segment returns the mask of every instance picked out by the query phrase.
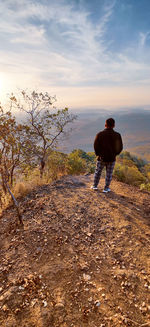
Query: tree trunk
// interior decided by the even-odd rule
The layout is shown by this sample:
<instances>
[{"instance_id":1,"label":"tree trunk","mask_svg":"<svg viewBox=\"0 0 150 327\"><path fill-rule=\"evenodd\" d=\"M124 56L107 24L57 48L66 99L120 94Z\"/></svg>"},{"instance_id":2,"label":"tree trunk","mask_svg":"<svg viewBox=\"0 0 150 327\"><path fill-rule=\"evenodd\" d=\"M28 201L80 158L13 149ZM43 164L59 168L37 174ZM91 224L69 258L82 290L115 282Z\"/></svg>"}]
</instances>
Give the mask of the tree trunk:
<instances>
[{"instance_id":1,"label":"tree trunk","mask_svg":"<svg viewBox=\"0 0 150 327\"><path fill-rule=\"evenodd\" d=\"M10 185L13 186L13 178L14 168L16 167L12 167L10 175Z\"/></svg>"},{"instance_id":2,"label":"tree trunk","mask_svg":"<svg viewBox=\"0 0 150 327\"><path fill-rule=\"evenodd\" d=\"M20 224L23 225L22 217L20 213L19 206L17 201L10 189L7 183L5 181L5 185L8 191L11 196L12 199L17 211L17 213L19 220Z\"/></svg>"},{"instance_id":3,"label":"tree trunk","mask_svg":"<svg viewBox=\"0 0 150 327\"><path fill-rule=\"evenodd\" d=\"M40 162L40 178L44 177L43 176L45 164L45 160L42 158Z\"/></svg>"}]
</instances>

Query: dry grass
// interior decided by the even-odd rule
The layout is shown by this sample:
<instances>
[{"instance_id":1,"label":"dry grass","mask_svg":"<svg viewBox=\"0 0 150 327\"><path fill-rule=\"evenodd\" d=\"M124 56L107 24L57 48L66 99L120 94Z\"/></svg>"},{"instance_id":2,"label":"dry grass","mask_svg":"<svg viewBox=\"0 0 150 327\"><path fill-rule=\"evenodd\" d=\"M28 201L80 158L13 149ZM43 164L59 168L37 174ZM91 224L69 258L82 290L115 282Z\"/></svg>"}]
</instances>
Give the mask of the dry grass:
<instances>
[{"instance_id":1,"label":"dry grass","mask_svg":"<svg viewBox=\"0 0 150 327\"><path fill-rule=\"evenodd\" d=\"M25 181L21 181L17 183L14 187L12 191L13 191L13 193L16 198L21 197L31 192L35 187L45 184L45 178L42 178L42 179L39 177L35 177L33 178L29 181L30 180Z\"/></svg>"},{"instance_id":2,"label":"dry grass","mask_svg":"<svg viewBox=\"0 0 150 327\"><path fill-rule=\"evenodd\" d=\"M16 199L24 196L29 193L38 186L40 186L51 182L50 180L46 180L48 179L44 176L43 178L40 178L40 176L36 175L32 176L31 176L30 180L20 180L16 183L12 189L12 192ZM4 194L4 193L1 189L0 202L0 213L9 206L10 203L12 203L12 199L10 195L8 194Z\"/></svg>"},{"instance_id":3,"label":"dry grass","mask_svg":"<svg viewBox=\"0 0 150 327\"><path fill-rule=\"evenodd\" d=\"M26 179L21 177L11 190L16 199L20 198L26 195L36 188L36 187L41 186L46 184L50 184L51 182L60 178L65 174L59 172L59 173L51 174L53 173L50 174L46 172L41 179L40 174L38 170L36 168ZM12 199L10 195L9 194L5 194L1 189L0 200L0 214L1 214L3 210L7 208L12 202Z\"/></svg>"}]
</instances>

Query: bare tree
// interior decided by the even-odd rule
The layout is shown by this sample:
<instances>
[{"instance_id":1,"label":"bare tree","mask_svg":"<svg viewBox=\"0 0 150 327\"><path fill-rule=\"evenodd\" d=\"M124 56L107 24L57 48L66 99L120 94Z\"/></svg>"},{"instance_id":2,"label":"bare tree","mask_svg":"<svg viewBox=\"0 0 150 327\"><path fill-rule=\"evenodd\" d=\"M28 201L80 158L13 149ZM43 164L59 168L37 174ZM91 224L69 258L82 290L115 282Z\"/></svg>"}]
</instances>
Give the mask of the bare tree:
<instances>
[{"instance_id":1,"label":"bare tree","mask_svg":"<svg viewBox=\"0 0 150 327\"><path fill-rule=\"evenodd\" d=\"M56 100L56 98L50 96L47 92L45 93L40 92L40 93L34 91L30 94L22 90L21 94L22 98L20 102L13 94L10 98L12 105L18 108L19 110L24 111L27 115L26 125L28 126L28 139L30 143L30 151L35 159L36 157L40 164L40 174L42 178L48 152L52 149L56 149L59 140L62 135L66 132L68 125L74 121L77 116L70 114L68 108L63 109L59 110L54 107L53 104Z\"/></svg>"}]
</instances>

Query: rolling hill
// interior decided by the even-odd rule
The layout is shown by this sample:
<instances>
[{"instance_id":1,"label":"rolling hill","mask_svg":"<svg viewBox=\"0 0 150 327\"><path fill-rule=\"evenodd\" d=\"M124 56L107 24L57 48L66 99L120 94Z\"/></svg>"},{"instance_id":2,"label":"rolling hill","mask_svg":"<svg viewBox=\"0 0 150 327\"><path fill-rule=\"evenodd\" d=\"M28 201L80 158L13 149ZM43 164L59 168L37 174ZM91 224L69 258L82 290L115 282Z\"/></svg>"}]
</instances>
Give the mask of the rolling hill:
<instances>
[{"instance_id":1,"label":"rolling hill","mask_svg":"<svg viewBox=\"0 0 150 327\"><path fill-rule=\"evenodd\" d=\"M95 136L99 131L104 129L105 121L107 118L112 117L116 120L116 130L121 133L123 140L124 145L124 149L136 154L138 156L144 157L148 160L150 160L150 110L134 110L131 112L121 111L113 112L101 110L94 112L90 112L83 112L79 113L76 121L73 126L73 130L69 138L68 142L65 141L65 151L69 152L76 148L80 148L86 151L93 151L93 143Z\"/></svg>"}]
</instances>

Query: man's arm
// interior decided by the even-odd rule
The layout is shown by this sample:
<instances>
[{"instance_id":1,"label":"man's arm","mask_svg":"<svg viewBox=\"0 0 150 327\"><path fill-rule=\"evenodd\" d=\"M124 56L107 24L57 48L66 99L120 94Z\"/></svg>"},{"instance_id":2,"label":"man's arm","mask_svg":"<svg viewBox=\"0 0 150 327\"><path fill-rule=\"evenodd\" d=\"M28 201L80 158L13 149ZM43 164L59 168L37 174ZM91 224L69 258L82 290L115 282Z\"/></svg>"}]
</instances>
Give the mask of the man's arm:
<instances>
[{"instance_id":1,"label":"man's arm","mask_svg":"<svg viewBox=\"0 0 150 327\"><path fill-rule=\"evenodd\" d=\"M120 134L118 132L118 135L116 141L116 155L119 155L123 149L123 144L122 139Z\"/></svg>"},{"instance_id":2,"label":"man's arm","mask_svg":"<svg viewBox=\"0 0 150 327\"><path fill-rule=\"evenodd\" d=\"M100 154L100 137L99 133L98 133L95 138L94 143L94 148L96 156L99 156Z\"/></svg>"}]
</instances>

